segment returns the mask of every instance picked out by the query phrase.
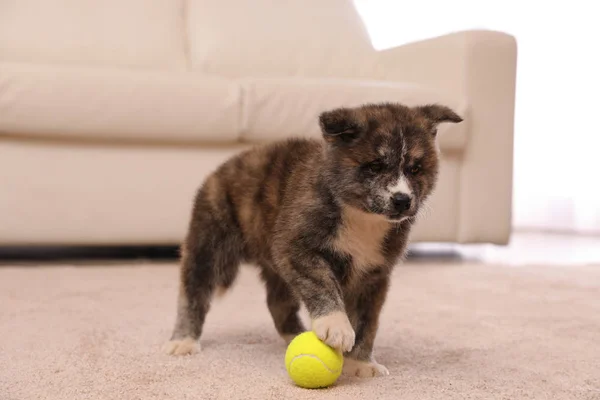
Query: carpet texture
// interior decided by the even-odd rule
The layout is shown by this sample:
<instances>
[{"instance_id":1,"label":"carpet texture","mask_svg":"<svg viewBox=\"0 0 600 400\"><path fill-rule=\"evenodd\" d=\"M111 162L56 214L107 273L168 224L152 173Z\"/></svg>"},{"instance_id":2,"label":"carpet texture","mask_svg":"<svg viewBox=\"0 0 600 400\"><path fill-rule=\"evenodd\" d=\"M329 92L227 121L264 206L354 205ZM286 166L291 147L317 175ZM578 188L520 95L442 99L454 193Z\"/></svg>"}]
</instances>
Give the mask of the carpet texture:
<instances>
[{"instance_id":1,"label":"carpet texture","mask_svg":"<svg viewBox=\"0 0 600 400\"><path fill-rule=\"evenodd\" d=\"M134 265L22 267L0 267L0 400L65 399L385 399L600 399L600 267L551 267L537 266L513 268L471 263L416 263L403 265L395 271L393 285L383 313L376 348L378 361L390 368L391 376L373 379L341 378L334 387L322 390L305 390L292 386L283 364L285 346L274 331L264 300L264 291L253 269L246 267L232 291L224 299L216 301L207 319L201 354L176 359L158 351L170 334L174 318L178 271L174 265Z\"/></svg>"}]
</instances>

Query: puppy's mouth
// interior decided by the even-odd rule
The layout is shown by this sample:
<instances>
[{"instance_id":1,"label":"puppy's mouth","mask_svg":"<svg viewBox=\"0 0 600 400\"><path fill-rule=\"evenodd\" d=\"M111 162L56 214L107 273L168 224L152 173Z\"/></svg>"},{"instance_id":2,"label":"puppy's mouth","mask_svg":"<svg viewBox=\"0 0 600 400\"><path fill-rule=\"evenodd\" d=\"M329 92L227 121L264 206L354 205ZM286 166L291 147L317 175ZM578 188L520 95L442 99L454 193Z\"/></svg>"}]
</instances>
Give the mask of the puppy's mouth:
<instances>
[{"instance_id":1,"label":"puppy's mouth","mask_svg":"<svg viewBox=\"0 0 600 400\"><path fill-rule=\"evenodd\" d=\"M417 215L416 210L410 210L403 212L389 211L385 210L381 210L370 208L365 208L365 211L369 213L381 216L389 222L395 223L399 223L406 220L414 218Z\"/></svg>"},{"instance_id":2,"label":"puppy's mouth","mask_svg":"<svg viewBox=\"0 0 600 400\"><path fill-rule=\"evenodd\" d=\"M393 211L385 214L386 219L388 219L388 221L397 223L401 222L405 220L414 218L416 215L416 211L410 210L409 210L405 212L397 212Z\"/></svg>"}]
</instances>

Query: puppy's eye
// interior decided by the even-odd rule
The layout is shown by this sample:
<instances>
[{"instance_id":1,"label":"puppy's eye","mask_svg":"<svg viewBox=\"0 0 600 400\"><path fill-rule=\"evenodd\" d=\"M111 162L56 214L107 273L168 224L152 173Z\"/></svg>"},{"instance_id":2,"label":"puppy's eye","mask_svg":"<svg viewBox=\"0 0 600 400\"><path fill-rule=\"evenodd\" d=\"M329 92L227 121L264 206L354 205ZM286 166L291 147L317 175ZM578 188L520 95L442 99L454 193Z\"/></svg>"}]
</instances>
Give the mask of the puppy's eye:
<instances>
[{"instance_id":1,"label":"puppy's eye","mask_svg":"<svg viewBox=\"0 0 600 400\"><path fill-rule=\"evenodd\" d=\"M409 173L412 175L416 175L420 173L422 168L420 164L415 164L409 169Z\"/></svg>"},{"instance_id":2,"label":"puppy's eye","mask_svg":"<svg viewBox=\"0 0 600 400\"><path fill-rule=\"evenodd\" d=\"M367 169L372 173L379 173L384 170L385 166L385 165L383 162L379 161L375 161L368 164L367 165Z\"/></svg>"}]
</instances>

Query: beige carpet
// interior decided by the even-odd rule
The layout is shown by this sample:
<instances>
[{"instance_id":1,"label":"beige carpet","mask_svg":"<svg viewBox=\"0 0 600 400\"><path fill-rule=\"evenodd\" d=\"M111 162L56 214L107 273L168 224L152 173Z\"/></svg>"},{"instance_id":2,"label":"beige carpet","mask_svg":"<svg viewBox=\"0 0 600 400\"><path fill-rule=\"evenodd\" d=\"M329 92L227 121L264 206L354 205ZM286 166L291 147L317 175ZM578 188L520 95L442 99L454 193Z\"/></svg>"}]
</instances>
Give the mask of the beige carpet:
<instances>
[{"instance_id":1,"label":"beige carpet","mask_svg":"<svg viewBox=\"0 0 600 400\"><path fill-rule=\"evenodd\" d=\"M600 399L600 267L524 267L514 268L463 263L446 264L414 263L398 268L383 316L377 348L378 359L392 372L389 377L366 380L346 378L327 390L304 390L291 385L283 365L284 347L273 329L264 301L264 293L252 269L246 269L231 294L216 304L208 318L200 355L176 359L159 353L160 345L168 338L174 318L177 272L173 265L106 266L22 268L0 267L0 400L57 399L481 399Z\"/></svg>"}]
</instances>

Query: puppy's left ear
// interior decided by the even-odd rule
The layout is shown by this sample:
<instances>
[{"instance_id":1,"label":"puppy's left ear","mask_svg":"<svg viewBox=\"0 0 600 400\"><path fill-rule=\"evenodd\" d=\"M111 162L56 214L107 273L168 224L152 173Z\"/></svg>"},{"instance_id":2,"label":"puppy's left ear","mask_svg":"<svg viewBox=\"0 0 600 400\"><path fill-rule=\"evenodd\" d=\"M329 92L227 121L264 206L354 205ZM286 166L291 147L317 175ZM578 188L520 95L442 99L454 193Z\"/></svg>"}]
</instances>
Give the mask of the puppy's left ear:
<instances>
[{"instance_id":1,"label":"puppy's left ear","mask_svg":"<svg viewBox=\"0 0 600 400\"><path fill-rule=\"evenodd\" d=\"M351 143L356 139L364 132L365 126L355 109L349 108L339 108L324 112L319 117L319 123L325 140L331 143L339 142L346 143Z\"/></svg>"},{"instance_id":2,"label":"puppy's left ear","mask_svg":"<svg viewBox=\"0 0 600 400\"><path fill-rule=\"evenodd\" d=\"M451 109L448 107L436 104L431 104L427 105L421 106L415 108L417 111L419 113L426 118L433 128L440 123L446 122L459 123L463 121L462 117L461 117Z\"/></svg>"}]
</instances>

